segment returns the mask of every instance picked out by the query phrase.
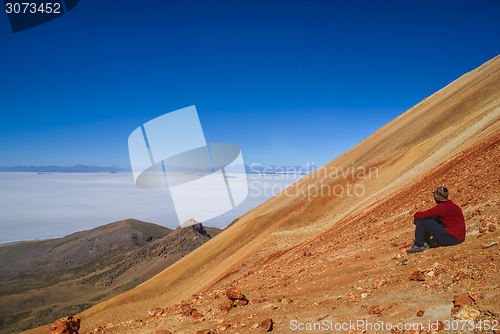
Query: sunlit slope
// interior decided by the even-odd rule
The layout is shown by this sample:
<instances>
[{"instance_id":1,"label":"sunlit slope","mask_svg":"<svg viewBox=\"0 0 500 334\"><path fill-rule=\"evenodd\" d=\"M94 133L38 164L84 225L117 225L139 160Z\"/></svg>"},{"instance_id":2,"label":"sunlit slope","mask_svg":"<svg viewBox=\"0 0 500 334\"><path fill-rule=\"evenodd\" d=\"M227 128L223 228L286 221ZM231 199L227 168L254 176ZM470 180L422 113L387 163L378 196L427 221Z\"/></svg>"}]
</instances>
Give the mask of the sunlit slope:
<instances>
[{"instance_id":1,"label":"sunlit slope","mask_svg":"<svg viewBox=\"0 0 500 334\"><path fill-rule=\"evenodd\" d=\"M241 217L225 231L153 278L134 289L95 306L81 314L84 330L100 324L128 320L146 312L149 307L164 306L179 301L210 286L229 273L235 265L243 263L250 258L263 258L269 254L291 246L330 227L358 207L367 205L429 170L491 133L500 129L500 57L496 57L473 71L469 72L399 116L351 149L306 178L301 180L286 190ZM363 190L363 196L355 196L352 192L357 184L358 195ZM348 186L351 190L351 197L345 193ZM364 170L365 174L360 177L358 173ZM340 197L340 188L345 192ZM350 173L355 167L355 174Z\"/></svg>"}]
</instances>

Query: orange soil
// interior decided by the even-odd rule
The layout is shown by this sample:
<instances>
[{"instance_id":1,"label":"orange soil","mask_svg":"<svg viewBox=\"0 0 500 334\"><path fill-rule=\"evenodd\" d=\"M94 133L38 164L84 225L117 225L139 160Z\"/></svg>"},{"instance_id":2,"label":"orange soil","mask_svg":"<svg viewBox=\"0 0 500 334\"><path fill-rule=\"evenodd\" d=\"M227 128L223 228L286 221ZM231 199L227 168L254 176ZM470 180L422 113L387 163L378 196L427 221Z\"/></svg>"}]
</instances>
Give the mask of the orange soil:
<instances>
[{"instance_id":1,"label":"orange soil","mask_svg":"<svg viewBox=\"0 0 500 334\"><path fill-rule=\"evenodd\" d=\"M389 194L375 203L357 210L328 230L298 245L275 252L262 259L257 251L212 286L184 301L166 308L163 315L149 316L145 308L141 317L124 322L95 328L94 333L152 333L158 329L188 332L203 329L221 332L257 333L251 326L271 317L276 324L273 331L281 333L293 333L290 321L295 320L302 323L327 321L338 322L365 320L372 323L423 323L426 327L429 322L452 320L451 311L454 295L476 293L483 298L474 303L474 307L481 311L481 319L500 319L499 266L500 244L483 250L483 244L500 239L500 132L497 132L432 170L405 187ZM433 248L423 253L407 256L404 251L412 244L413 227L411 223L412 213L433 207L432 189L445 184L450 191L452 200L463 207L468 229L467 241L457 246ZM236 307L223 316L214 316L214 310L225 300L224 290L235 285L255 304ZM429 267L434 265L441 273L422 282L409 281L411 274L419 268ZM205 316L201 320L182 315L182 303L187 303ZM370 306L381 305L384 309L380 314L369 315ZM479 234L479 228L497 226L496 231ZM465 276L456 282L452 279L462 271ZM424 309L424 317L415 315ZM463 256L453 261L455 255ZM407 259L407 265L401 264Z\"/></svg>"}]
</instances>

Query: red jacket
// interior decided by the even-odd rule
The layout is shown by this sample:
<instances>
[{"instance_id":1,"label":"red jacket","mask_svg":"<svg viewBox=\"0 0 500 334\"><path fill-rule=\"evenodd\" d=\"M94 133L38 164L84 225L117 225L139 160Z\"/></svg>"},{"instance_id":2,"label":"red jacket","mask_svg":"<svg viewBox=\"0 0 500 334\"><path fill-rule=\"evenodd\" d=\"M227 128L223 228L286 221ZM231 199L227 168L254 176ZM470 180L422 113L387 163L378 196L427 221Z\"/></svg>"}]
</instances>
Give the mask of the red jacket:
<instances>
[{"instance_id":1,"label":"red jacket","mask_svg":"<svg viewBox=\"0 0 500 334\"><path fill-rule=\"evenodd\" d=\"M464 241L466 233L464 217L462 211L459 206L458 206L450 200L437 204L435 207L423 212L417 212L414 216L415 220L423 219L434 216L439 216L444 225L444 227L448 233L456 238L460 242Z\"/></svg>"}]
</instances>

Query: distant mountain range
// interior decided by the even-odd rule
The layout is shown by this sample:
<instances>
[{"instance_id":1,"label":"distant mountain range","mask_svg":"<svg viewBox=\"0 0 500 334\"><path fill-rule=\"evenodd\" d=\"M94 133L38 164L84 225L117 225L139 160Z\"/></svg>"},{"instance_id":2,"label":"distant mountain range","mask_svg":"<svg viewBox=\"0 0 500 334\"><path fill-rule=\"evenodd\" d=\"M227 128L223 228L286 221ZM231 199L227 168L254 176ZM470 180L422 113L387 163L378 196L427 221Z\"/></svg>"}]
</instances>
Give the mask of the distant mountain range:
<instances>
[{"instance_id":1,"label":"distant mountain range","mask_svg":"<svg viewBox=\"0 0 500 334\"><path fill-rule=\"evenodd\" d=\"M127 171L131 171L130 167L125 168L121 168L117 166L110 166L106 167L96 166L88 166L79 164L74 166L65 167L61 166L55 166L51 165L47 166L20 166L8 167L4 166L0 167L0 172L27 172L50 173L87 173L108 172Z\"/></svg>"},{"instance_id":2,"label":"distant mountain range","mask_svg":"<svg viewBox=\"0 0 500 334\"><path fill-rule=\"evenodd\" d=\"M132 171L130 166L123 168L114 165L106 167L98 166L89 166L81 164L67 167L50 165L48 166L21 166L21 165L10 167L4 166L0 166L0 172L24 172L47 173L91 173L106 172L110 173ZM253 164L250 166L244 164L245 171L248 173L264 173L268 174L285 173L294 173L307 174L317 169L317 166L279 166L271 165L266 167L259 164ZM225 167L225 172L237 172L241 170L241 165ZM181 172L197 172L197 169L189 169L176 167L175 170Z\"/></svg>"}]
</instances>

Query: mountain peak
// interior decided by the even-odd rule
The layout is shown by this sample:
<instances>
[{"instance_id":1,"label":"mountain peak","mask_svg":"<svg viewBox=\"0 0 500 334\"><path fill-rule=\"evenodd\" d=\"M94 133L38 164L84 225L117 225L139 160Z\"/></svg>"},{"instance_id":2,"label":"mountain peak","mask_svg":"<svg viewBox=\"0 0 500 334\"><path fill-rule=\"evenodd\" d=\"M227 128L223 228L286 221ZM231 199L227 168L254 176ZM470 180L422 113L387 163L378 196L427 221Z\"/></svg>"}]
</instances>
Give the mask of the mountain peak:
<instances>
[{"instance_id":1,"label":"mountain peak","mask_svg":"<svg viewBox=\"0 0 500 334\"><path fill-rule=\"evenodd\" d=\"M186 227L197 224L201 224L202 223L198 221L192 218L187 220L182 224L180 226L181 228L185 228Z\"/></svg>"}]
</instances>

